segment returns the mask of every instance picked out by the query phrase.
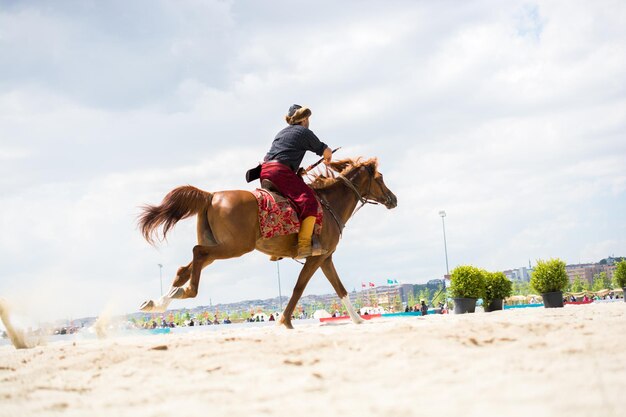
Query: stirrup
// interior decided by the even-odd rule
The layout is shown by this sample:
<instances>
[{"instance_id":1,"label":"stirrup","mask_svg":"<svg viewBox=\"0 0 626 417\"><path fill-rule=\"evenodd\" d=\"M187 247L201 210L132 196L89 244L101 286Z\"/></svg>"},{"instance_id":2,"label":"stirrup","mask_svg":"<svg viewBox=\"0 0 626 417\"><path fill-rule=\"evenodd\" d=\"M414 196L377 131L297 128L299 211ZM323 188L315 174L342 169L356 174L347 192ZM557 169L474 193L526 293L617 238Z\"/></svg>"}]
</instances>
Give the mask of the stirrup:
<instances>
[{"instance_id":1,"label":"stirrup","mask_svg":"<svg viewBox=\"0 0 626 417\"><path fill-rule=\"evenodd\" d=\"M294 259L304 259L312 255L312 247L313 246L309 245L305 247L301 247L299 245L297 249L297 254Z\"/></svg>"},{"instance_id":2,"label":"stirrup","mask_svg":"<svg viewBox=\"0 0 626 417\"><path fill-rule=\"evenodd\" d=\"M298 247L298 251L296 257L293 259L304 259L310 256L320 256L326 254L328 251L324 249L320 248L315 248L311 246L303 248Z\"/></svg>"},{"instance_id":3,"label":"stirrup","mask_svg":"<svg viewBox=\"0 0 626 417\"><path fill-rule=\"evenodd\" d=\"M312 252L311 256L320 256L325 254L329 252L328 251L324 249L320 248L312 247Z\"/></svg>"},{"instance_id":4,"label":"stirrup","mask_svg":"<svg viewBox=\"0 0 626 417\"><path fill-rule=\"evenodd\" d=\"M311 249L312 253L311 256L318 256L326 254L328 251L322 248L321 242L318 235L314 235L312 236L311 245Z\"/></svg>"}]
</instances>

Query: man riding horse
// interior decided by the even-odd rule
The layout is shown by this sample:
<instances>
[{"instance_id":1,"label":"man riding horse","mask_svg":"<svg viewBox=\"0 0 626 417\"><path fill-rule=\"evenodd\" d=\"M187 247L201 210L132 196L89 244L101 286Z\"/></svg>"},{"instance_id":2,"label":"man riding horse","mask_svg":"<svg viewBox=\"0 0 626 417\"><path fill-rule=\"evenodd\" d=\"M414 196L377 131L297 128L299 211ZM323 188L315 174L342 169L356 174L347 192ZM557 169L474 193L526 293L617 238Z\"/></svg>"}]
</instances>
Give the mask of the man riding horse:
<instances>
[{"instance_id":1,"label":"man riding horse","mask_svg":"<svg viewBox=\"0 0 626 417\"><path fill-rule=\"evenodd\" d=\"M297 236L295 227L288 234L265 236L260 214L262 198L259 193L243 190L207 191L188 185L175 188L167 194L159 205L145 205L138 220L140 231L148 242L154 244L155 239L164 239L177 222L196 215L197 244L193 247L191 262L178 268L170 290L157 300L148 300L139 307L142 311L164 312L173 299L195 298L198 293L201 271L215 261L236 258L256 250L274 258L289 257L306 257L290 298L278 322L288 328L292 328L291 317L309 281L317 270L321 268L355 324L363 321L354 308L334 266L333 256L345 225L355 212L366 203L381 204L390 209L397 207L397 198L385 184L376 159L347 159L330 162L332 151L308 129L311 110L294 104L285 118L290 125L278 133L263 163L247 172L245 177L248 182L259 178L269 180L294 203L302 225ZM328 178L319 175L312 184L314 191L297 174L297 170L307 150L323 156L325 161L336 174ZM322 223L319 236L320 246L326 250L321 253L311 247L312 232L318 218ZM297 219L279 217L286 211L277 216L295 226ZM318 208L316 194L323 206Z\"/></svg>"},{"instance_id":2,"label":"man riding horse","mask_svg":"<svg viewBox=\"0 0 626 417\"><path fill-rule=\"evenodd\" d=\"M332 150L316 136L309 128L309 119L312 113L309 108L295 104L290 107L285 119L288 125L278 133L273 141L270 149L265 156L261 167L260 180L270 180L282 194L294 203L301 224L298 236L298 250L296 258L301 259L311 256L312 252L311 242L318 208L318 202L314 192L304 181L298 170L306 152L310 151L322 156L326 165L331 162Z\"/></svg>"}]
</instances>

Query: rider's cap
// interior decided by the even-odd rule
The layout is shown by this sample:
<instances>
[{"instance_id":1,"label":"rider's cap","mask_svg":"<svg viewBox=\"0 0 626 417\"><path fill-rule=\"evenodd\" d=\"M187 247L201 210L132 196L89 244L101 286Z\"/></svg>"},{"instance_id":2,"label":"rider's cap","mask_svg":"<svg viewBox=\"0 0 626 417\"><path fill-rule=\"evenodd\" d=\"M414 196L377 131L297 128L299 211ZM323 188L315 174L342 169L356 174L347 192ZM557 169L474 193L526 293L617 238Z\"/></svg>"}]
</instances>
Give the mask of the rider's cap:
<instances>
[{"instance_id":1,"label":"rider's cap","mask_svg":"<svg viewBox=\"0 0 626 417\"><path fill-rule=\"evenodd\" d=\"M297 104L293 104L289 109L288 113L285 117L286 122L289 124L294 125L299 123L305 119L311 116L312 112L308 107L303 107Z\"/></svg>"}]
</instances>

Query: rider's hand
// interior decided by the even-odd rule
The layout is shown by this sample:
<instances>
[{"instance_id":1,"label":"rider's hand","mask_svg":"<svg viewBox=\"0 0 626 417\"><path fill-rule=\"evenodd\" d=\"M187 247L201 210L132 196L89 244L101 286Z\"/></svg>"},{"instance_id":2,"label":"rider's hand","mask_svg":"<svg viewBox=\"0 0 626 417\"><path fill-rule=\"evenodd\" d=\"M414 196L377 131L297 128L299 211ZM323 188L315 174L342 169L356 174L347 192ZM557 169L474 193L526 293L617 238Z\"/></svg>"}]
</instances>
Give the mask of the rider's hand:
<instances>
[{"instance_id":1,"label":"rider's hand","mask_svg":"<svg viewBox=\"0 0 626 417\"><path fill-rule=\"evenodd\" d=\"M329 165L331 161L332 157L332 150L328 147L324 149L323 156L324 160L324 164Z\"/></svg>"}]
</instances>

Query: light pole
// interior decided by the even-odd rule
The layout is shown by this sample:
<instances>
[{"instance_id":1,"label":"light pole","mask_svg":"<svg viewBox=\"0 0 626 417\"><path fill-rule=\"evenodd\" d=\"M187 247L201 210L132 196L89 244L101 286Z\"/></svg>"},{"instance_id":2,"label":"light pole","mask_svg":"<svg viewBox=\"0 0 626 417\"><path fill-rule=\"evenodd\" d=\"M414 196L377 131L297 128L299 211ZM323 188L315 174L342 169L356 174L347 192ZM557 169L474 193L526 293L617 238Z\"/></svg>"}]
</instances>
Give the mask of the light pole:
<instances>
[{"instance_id":1,"label":"light pole","mask_svg":"<svg viewBox=\"0 0 626 417\"><path fill-rule=\"evenodd\" d=\"M280 276L280 272L279 263L278 261L276 262L277 268L277 273L278 283L279 295L280 313L282 314L283 309L282 308L282 296L281 291Z\"/></svg>"},{"instance_id":2,"label":"light pole","mask_svg":"<svg viewBox=\"0 0 626 417\"><path fill-rule=\"evenodd\" d=\"M446 276L449 276L449 267L448 263L447 246L445 228L445 222L444 218L446 217L446 211L442 210L438 212L442 219L443 234L444 242L444 246L446 265ZM443 281L444 285L444 290L445 288L445 276Z\"/></svg>"},{"instance_id":3,"label":"light pole","mask_svg":"<svg viewBox=\"0 0 626 417\"><path fill-rule=\"evenodd\" d=\"M160 288L161 296L163 295L162 284L162 269L163 265L159 263L158 265L159 267L160 284Z\"/></svg>"}]
</instances>

